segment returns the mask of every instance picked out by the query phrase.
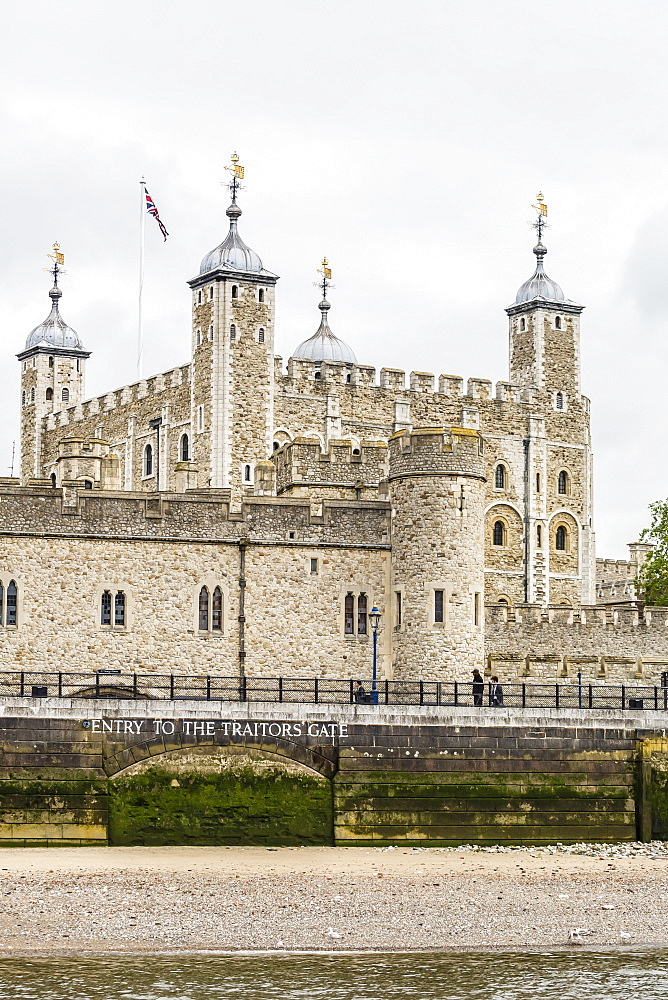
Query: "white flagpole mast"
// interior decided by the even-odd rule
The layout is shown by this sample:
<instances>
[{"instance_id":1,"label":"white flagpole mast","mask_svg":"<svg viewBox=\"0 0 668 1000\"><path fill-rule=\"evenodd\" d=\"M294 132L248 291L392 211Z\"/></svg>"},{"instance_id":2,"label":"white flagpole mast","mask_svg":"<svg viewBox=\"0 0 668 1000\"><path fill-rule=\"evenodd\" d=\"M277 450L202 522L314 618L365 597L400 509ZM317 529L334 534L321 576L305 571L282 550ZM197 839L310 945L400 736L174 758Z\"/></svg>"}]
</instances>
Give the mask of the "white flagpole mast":
<instances>
[{"instance_id":1,"label":"white flagpole mast","mask_svg":"<svg viewBox=\"0 0 668 1000\"><path fill-rule=\"evenodd\" d=\"M145 195L146 185L145 180L142 176L140 183L140 243L139 266L139 285L138 308L138 343L137 366L137 379L140 380L142 375L143 331L142 300L143 294L144 266L145 228L146 206L146 200Z\"/></svg>"}]
</instances>

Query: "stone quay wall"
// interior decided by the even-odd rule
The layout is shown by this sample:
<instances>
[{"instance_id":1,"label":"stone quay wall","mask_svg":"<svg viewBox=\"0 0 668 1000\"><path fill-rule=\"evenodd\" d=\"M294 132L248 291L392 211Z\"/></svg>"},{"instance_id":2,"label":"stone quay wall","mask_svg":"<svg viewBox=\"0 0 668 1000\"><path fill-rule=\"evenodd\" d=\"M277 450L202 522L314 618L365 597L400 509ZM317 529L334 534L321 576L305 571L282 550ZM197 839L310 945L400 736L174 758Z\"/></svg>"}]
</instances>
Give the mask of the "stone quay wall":
<instances>
[{"instance_id":1,"label":"stone quay wall","mask_svg":"<svg viewBox=\"0 0 668 1000\"><path fill-rule=\"evenodd\" d=\"M16 846L194 843L227 844L329 843L364 846L403 844L434 846L468 843L534 844L649 839L660 827L668 800L660 772L668 752L668 714L562 712L520 713L502 709L492 714L458 709L396 711L367 706L245 705L219 703L200 706L160 702L124 704L109 701L35 702L4 699L0 706L0 844ZM300 805L292 820L289 808Z\"/></svg>"}]
</instances>

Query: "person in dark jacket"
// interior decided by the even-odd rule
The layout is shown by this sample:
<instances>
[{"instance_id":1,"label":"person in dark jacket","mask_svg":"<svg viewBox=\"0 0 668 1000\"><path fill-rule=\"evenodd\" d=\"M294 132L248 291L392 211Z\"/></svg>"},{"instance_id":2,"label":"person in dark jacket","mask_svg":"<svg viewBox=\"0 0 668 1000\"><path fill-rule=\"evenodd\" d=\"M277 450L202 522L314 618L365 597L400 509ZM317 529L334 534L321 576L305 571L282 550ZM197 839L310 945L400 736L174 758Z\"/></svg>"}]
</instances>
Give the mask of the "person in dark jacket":
<instances>
[{"instance_id":1,"label":"person in dark jacket","mask_svg":"<svg viewBox=\"0 0 668 1000\"><path fill-rule=\"evenodd\" d=\"M473 670L473 680L472 689L474 706L482 706L483 702L484 684L484 679L477 668Z\"/></svg>"},{"instance_id":2,"label":"person in dark jacket","mask_svg":"<svg viewBox=\"0 0 668 1000\"><path fill-rule=\"evenodd\" d=\"M355 702L360 703L364 703L366 700L366 693L361 681L357 680L354 683L353 695Z\"/></svg>"},{"instance_id":3,"label":"person in dark jacket","mask_svg":"<svg viewBox=\"0 0 668 1000\"><path fill-rule=\"evenodd\" d=\"M490 696L489 698L491 706L503 706L504 703L503 698L503 690L501 685L500 685L498 676L492 676L490 686Z\"/></svg>"}]
</instances>

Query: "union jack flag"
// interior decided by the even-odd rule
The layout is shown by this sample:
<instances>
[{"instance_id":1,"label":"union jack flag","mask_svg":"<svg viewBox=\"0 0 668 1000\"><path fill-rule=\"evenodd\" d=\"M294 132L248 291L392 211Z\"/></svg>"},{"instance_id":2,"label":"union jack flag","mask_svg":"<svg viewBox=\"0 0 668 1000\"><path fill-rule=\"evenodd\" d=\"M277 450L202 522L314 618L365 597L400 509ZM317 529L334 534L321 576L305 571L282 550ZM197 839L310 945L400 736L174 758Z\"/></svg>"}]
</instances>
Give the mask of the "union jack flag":
<instances>
[{"instance_id":1,"label":"union jack flag","mask_svg":"<svg viewBox=\"0 0 668 1000\"><path fill-rule=\"evenodd\" d=\"M169 235L159 216L157 208L147 189L144 188L146 200L146 206L147 212L153 216L158 224L159 227L165 241Z\"/></svg>"}]
</instances>

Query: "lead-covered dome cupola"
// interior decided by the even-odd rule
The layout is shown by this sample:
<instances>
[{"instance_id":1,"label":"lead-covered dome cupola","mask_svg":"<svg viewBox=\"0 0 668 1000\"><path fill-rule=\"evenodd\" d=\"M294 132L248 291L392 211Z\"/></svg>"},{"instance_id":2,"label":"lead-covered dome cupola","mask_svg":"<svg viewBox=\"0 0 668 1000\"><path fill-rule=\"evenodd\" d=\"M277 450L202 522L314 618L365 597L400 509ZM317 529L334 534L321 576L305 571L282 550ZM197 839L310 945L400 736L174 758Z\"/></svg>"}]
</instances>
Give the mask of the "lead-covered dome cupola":
<instances>
[{"instance_id":1,"label":"lead-covered dome cupola","mask_svg":"<svg viewBox=\"0 0 668 1000\"><path fill-rule=\"evenodd\" d=\"M31 331L26 340L25 350L41 346L68 349L83 350L83 345L79 336L74 329L64 322L59 312L59 301L62 296L62 292L56 282L49 293L52 303L51 311L48 317Z\"/></svg>"},{"instance_id":2,"label":"lead-covered dome cupola","mask_svg":"<svg viewBox=\"0 0 668 1000\"><path fill-rule=\"evenodd\" d=\"M534 247L533 251L537 258L537 264L534 274L520 286L515 299L516 304L525 303L537 298L541 298L553 303L563 303L567 301L560 285L548 277L544 270L543 261L547 251L544 245L540 242Z\"/></svg>"},{"instance_id":3,"label":"lead-covered dome cupola","mask_svg":"<svg viewBox=\"0 0 668 1000\"><path fill-rule=\"evenodd\" d=\"M225 168L233 175L228 186L232 201L226 212L230 225L229 231L222 243L207 254L201 261L199 274L203 275L220 270L236 272L242 274L270 276L270 272L265 271L261 259L257 253L245 244L238 232L238 221L242 213L237 201L237 193L241 188L240 181L244 176L244 169L239 163L239 156L234 152L231 165Z\"/></svg>"},{"instance_id":4,"label":"lead-covered dome cupola","mask_svg":"<svg viewBox=\"0 0 668 1000\"><path fill-rule=\"evenodd\" d=\"M320 324L316 332L311 337L299 344L293 353L292 357L321 361L341 362L351 364L356 364L357 360L353 350L333 333L328 322L328 313L331 307L326 297L327 291L331 284L331 269L325 257L319 272L322 276L322 280L316 283L322 290L323 298L319 305L321 316Z\"/></svg>"}]
</instances>

